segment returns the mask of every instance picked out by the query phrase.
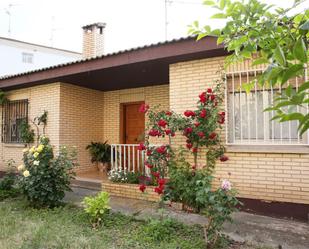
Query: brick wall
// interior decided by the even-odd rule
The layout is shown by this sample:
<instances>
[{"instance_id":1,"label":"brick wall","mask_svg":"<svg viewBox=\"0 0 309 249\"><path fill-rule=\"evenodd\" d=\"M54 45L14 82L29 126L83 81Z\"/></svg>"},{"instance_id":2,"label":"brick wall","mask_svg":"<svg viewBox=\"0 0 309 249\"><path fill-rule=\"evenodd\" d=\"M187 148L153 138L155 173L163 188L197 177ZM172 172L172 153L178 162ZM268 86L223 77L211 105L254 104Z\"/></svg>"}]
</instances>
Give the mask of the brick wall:
<instances>
[{"instance_id":1,"label":"brick wall","mask_svg":"<svg viewBox=\"0 0 309 249\"><path fill-rule=\"evenodd\" d=\"M231 160L224 163L218 163L215 176L219 179L230 179L235 187L239 190L239 196L247 198L259 199L300 203L305 203L309 204L309 154L299 153L267 153L267 150L259 153L231 152L227 154ZM213 81L218 78L217 72L224 64L224 57L216 57L170 65L170 105L171 109L180 113L187 109L194 108L200 92L211 86ZM249 67L248 61L245 62L228 69L233 71L242 70ZM176 139L175 144L184 144L184 140ZM222 138L225 138L223 130ZM216 185L220 184L217 180ZM199 162L202 162L202 157Z\"/></svg>"},{"instance_id":2,"label":"brick wall","mask_svg":"<svg viewBox=\"0 0 309 249\"><path fill-rule=\"evenodd\" d=\"M103 141L103 92L73 85L61 83L60 88L60 119L59 142L61 145L72 146L76 146L78 154L78 161L79 165L77 169L79 171L89 171L89 169L95 169L91 162L89 152L84 148L92 141Z\"/></svg>"},{"instance_id":3,"label":"brick wall","mask_svg":"<svg viewBox=\"0 0 309 249\"><path fill-rule=\"evenodd\" d=\"M38 86L34 87L11 91L7 93L7 96L10 100L27 99L29 100L29 119L32 119L37 116L42 114L46 109L48 112L48 123L46 128L46 132L50 139L52 144L56 147L59 145L59 136L58 132L59 128L59 111L60 89L60 83L53 83L51 84ZM6 161L13 158L17 165L21 163L22 155L22 150L25 146L21 144L8 144L0 143L0 149L1 153L0 158L0 170L5 170L6 166ZM0 120L2 121L2 117ZM1 113L2 116L2 110Z\"/></svg>"}]
</instances>

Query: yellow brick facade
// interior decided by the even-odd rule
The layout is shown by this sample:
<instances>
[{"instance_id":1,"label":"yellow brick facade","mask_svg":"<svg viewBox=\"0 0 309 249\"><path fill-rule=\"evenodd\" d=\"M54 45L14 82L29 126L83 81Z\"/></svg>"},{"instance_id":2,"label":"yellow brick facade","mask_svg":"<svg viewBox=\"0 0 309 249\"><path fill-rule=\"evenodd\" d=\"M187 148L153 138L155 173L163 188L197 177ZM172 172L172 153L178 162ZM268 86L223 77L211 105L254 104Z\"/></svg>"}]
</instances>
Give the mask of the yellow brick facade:
<instances>
[{"instance_id":1,"label":"yellow brick facade","mask_svg":"<svg viewBox=\"0 0 309 249\"><path fill-rule=\"evenodd\" d=\"M304 203L309 204L309 149L308 154L282 153L240 153L242 152L227 153L230 159L229 161L222 163L219 162L216 169L217 185L219 184L219 179L230 179L239 192L239 196L247 198L299 203ZM207 87L212 86L213 82L218 78L218 72L224 65L224 57L211 58L174 64L170 66L170 108L175 111L181 113L187 109L194 108L200 92L204 91ZM240 71L249 67L249 63L245 62L234 66L227 70ZM176 139L175 144L184 144L184 141ZM222 138L225 138L223 130Z\"/></svg>"},{"instance_id":2,"label":"yellow brick facade","mask_svg":"<svg viewBox=\"0 0 309 249\"><path fill-rule=\"evenodd\" d=\"M29 99L29 106L28 111L29 119L33 119L37 116L42 114L46 109L48 112L48 123L46 128L46 132L50 138L51 142L55 147L59 146L59 133L58 135L59 127L60 89L60 83L51 83L53 84L44 85L28 88L7 92L8 99L12 100L25 99ZM6 169L6 162L11 159L15 161L17 165L21 163L22 157L22 150L24 146L20 144L7 144L1 143L0 146L1 149L0 170ZM1 120L2 123L2 117Z\"/></svg>"}]
</instances>

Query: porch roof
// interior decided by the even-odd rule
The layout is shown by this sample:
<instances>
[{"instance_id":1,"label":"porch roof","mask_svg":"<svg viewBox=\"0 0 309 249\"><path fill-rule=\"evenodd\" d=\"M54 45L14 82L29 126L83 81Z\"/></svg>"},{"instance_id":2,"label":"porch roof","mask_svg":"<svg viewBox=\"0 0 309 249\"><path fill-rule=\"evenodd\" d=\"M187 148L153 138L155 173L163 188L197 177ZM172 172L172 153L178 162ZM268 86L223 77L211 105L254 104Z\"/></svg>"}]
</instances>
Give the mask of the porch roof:
<instances>
[{"instance_id":1,"label":"porch roof","mask_svg":"<svg viewBox=\"0 0 309 249\"><path fill-rule=\"evenodd\" d=\"M14 75L5 76L0 78L0 88L4 90L10 90L44 84L55 82L60 82L69 83L81 86L104 91L138 87L164 84L169 83L169 65L174 63L223 55L227 54L222 45L217 45L217 38L209 36L197 42L194 37L189 37L150 45L92 58L77 61Z\"/></svg>"}]
</instances>

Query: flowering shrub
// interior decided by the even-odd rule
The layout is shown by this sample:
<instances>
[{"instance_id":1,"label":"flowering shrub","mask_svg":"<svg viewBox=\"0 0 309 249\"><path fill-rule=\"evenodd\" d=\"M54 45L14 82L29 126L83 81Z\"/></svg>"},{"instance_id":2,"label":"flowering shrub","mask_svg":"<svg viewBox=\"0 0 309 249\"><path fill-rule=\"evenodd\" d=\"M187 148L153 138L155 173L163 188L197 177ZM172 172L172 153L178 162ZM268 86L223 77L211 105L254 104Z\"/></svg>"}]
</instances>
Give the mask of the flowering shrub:
<instances>
[{"instance_id":1,"label":"flowering shrub","mask_svg":"<svg viewBox=\"0 0 309 249\"><path fill-rule=\"evenodd\" d=\"M239 203L236 197L236 191L232 189L231 183L227 180L224 180L221 187L215 190L212 185L214 179L213 175L217 159L224 163L228 158L225 154L225 149L220 140L220 131L225 121L225 112L220 109L223 101L222 84L219 79L214 89L209 88L199 94L196 108L191 110L185 110L182 115L169 111L159 111L155 108L151 109L147 104L139 109L148 115L149 122L146 133L144 144L140 144L139 150L145 150L147 155L145 165L150 169L151 175L157 185L154 191L161 195L163 200L167 200L180 202L194 211L203 213L207 217L209 222L204 227L204 231L207 247L213 248L218 241L224 221L231 219L231 215ZM171 139L176 136L182 136L186 138L185 149L175 150L171 145ZM151 146L149 139L152 137L164 137L168 137L169 144L157 147ZM198 154L204 154L206 159L205 163L198 167ZM187 160L189 152L193 156L194 160L193 164ZM143 193L146 189L146 185L140 185L140 189Z\"/></svg>"},{"instance_id":2,"label":"flowering shrub","mask_svg":"<svg viewBox=\"0 0 309 249\"><path fill-rule=\"evenodd\" d=\"M20 173L19 180L19 185L23 194L24 194L33 206L38 207L51 207L58 206L64 197L66 191L70 190L70 182L74 175L73 170L75 163L76 155L75 151L70 152L64 147L60 148L59 153L55 158L52 147L47 137L41 136L39 144L37 147L33 146L32 148L23 150L23 164L17 167Z\"/></svg>"},{"instance_id":3,"label":"flowering shrub","mask_svg":"<svg viewBox=\"0 0 309 249\"><path fill-rule=\"evenodd\" d=\"M122 170L116 170L112 169L108 174L108 179L113 182L124 183L137 184L148 185L153 185L151 177L146 176L139 172L126 172Z\"/></svg>"}]
</instances>

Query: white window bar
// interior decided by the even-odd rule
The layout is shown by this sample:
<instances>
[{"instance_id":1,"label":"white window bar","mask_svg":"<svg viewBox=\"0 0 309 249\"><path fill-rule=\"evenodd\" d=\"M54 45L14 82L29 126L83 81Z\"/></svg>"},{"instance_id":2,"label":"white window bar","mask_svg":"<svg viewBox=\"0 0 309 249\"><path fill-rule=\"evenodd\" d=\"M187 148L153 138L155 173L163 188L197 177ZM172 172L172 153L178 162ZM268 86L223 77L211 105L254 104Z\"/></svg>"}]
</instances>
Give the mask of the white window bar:
<instances>
[{"instance_id":1,"label":"white window bar","mask_svg":"<svg viewBox=\"0 0 309 249\"><path fill-rule=\"evenodd\" d=\"M275 111L264 112L264 109L270 106L276 97L277 93L281 93L285 89L280 85L275 88L271 85L258 86L258 81L254 80L254 85L250 92L243 91L242 87L245 82L250 83L251 78L255 78L264 70L261 68L253 70L232 72L227 73L225 78L226 86L226 94L225 99L227 111L227 119L225 131L228 144L287 144L291 145L304 144L308 144L309 138L309 133L307 132L306 136L301 136L297 130L297 121L291 121L283 123L276 120L270 121L275 115ZM294 80L288 83L288 85L292 85L294 89L298 90L300 82L298 77ZM297 112L302 111L302 107L297 107ZM309 106L307 105L305 110L309 113ZM305 81L306 81L308 77L306 68Z\"/></svg>"}]
</instances>

